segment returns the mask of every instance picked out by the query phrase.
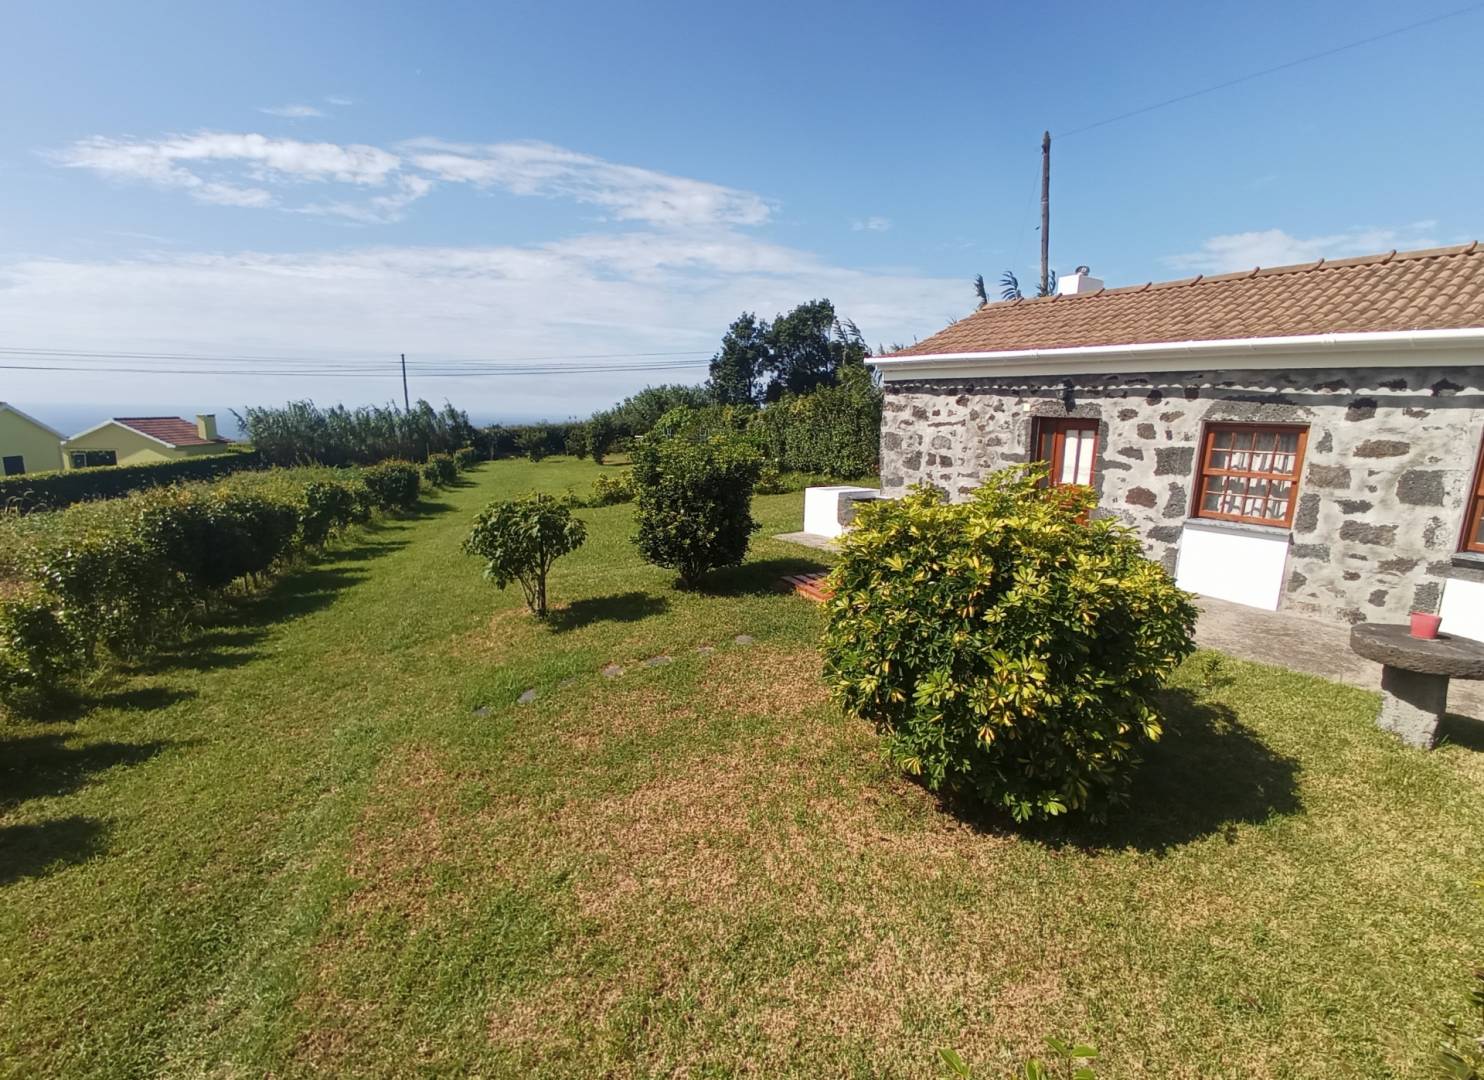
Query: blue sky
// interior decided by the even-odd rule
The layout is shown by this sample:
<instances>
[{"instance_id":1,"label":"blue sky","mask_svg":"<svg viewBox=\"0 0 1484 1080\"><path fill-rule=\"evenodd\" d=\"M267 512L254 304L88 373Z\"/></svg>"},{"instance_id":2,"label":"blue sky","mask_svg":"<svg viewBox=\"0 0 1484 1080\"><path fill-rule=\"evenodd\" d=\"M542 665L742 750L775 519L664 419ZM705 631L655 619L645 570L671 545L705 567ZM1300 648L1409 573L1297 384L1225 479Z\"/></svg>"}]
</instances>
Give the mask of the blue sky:
<instances>
[{"instance_id":1,"label":"blue sky","mask_svg":"<svg viewBox=\"0 0 1484 1080\"><path fill-rule=\"evenodd\" d=\"M973 274L1035 276L1039 132L1059 132L1458 8L1458 3L1035 5L704 4L53 3L12 5L0 94L11 106L0 134L0 348L278 358L282 361L68 361L86 372L0 370L0 396L66 427L76 413L210 410L304 396L355 403L399 397L394 358L408 352L415 395L452 400L480 418L581 415L651 381L698 381L705 369L432 379L452 362L603 355L602 365L634 365L629 353L704 360L733 315L828 296L875 342L912 341L971 311ZM1062 271L1084 262L1110 284L1466 240L1484 234L1484 159L1474 78L1484 30L1484 8L1055 142L1051 263ZM55 356L0 359L56 368Z\"/></svg>"}]
</instances>

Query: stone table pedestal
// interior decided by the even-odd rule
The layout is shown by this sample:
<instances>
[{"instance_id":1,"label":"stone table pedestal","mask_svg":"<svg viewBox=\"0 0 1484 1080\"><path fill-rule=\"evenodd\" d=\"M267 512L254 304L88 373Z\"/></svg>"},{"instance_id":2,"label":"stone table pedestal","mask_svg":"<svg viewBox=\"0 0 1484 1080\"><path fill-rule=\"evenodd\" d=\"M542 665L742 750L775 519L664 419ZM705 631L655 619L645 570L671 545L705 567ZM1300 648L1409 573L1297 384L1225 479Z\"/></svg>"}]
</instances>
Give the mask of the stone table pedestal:
<instances>
[{"instance_id":1,"label":"stone table pedestal","mask_svg":"<svg viewBox=\"0 0 1484 1080\"><path fill-rule=\"evenodd\" d=\"M1382 664L1382 706L1378 723L1413 747L1430 748L1434 743L1439 723L1446 712L1450 678L1484 679L1484 643L1443 634L1434 640L1413 638L1407 626L1390 624L1364 624L1353 627L1349 644L1357 654Z\"/></svg>"}]
</instances>

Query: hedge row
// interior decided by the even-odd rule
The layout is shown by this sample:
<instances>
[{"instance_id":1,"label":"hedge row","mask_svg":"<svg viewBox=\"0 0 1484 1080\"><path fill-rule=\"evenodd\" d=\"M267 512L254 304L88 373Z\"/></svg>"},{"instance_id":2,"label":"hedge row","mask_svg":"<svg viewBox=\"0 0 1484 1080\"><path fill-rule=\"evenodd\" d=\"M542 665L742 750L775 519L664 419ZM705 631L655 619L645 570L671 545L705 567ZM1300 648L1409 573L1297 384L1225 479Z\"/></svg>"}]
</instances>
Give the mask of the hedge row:
<instances>
[{"instance_id":1,"label":"hedge row","mask_svg":"<svg viewBox=\"0 0 1484 1080\"><path fill-rule=\"evenodd\" d=\"M268 574L287 560L322 546L332 536L376 513L411 508L420 496L419 467L407 462L387 462L358 471L316 467L243 473L213 483L156 487L126 498L79 504L62 511L11 518L0 524L0 702L20 710L47 704L99 666L105 653L128 658L143 656L174 636L234 583Z\"/></svg>"},{"instance_id":2,"label":"hedge row","mask_svg":"<svg viewBox=\"0 0 1484 1080\"><path fill-rule=\"evenodd\" d=\"M0 479L0 511L27 513L38 510L60 509L85 501L115 498L153 487L192 481L213 480L239 471L263 468L265 462L257 451L234 451L227 453L138 465L108 466L59 472L34 473Z\"/></svg>"}]
</instances>

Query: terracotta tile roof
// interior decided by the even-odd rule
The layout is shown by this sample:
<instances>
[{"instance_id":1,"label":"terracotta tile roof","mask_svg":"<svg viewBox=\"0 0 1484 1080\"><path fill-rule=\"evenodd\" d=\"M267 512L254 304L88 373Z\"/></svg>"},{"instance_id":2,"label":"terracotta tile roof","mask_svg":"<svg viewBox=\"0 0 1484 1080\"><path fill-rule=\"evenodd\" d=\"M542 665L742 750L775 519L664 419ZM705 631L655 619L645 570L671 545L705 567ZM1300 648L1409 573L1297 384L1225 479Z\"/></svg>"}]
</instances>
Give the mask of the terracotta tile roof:
<instances>
[{"instance_id":1,"label":"terracotta tile roof","mask_svg":"<svg viewBox=\"0 0 1484 1080\"><path fill-rule=\"evenodd\" d=\"M210 440L201 438L195 423L178 417L142 417L126 418L114 417L113 421L173 446L207 445L225 443L231 441L220 437Z\"/></svg>"},{"instance_id":2,"label":"terracotta tile roof","mask_svg":"<svg viewBox=\"0 0 1484 1080\"><path fill-rule=\"evenodd\" d=\"M1484 251L1477 242L1464 246L1327 261L1102 290L1087 294L991 303L940 332L893 355L999 351L1320 334L1343 332L1484 328Z\"/></svg>"}]
</instances>

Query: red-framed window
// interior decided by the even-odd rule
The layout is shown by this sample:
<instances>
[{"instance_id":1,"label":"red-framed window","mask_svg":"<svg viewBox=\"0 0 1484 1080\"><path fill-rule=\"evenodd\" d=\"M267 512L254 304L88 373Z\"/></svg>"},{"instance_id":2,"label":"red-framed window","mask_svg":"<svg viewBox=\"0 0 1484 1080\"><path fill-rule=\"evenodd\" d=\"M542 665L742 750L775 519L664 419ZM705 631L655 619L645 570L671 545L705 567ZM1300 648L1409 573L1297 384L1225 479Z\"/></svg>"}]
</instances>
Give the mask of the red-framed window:
<instances>
[{"instance_id":1,"label":"red-framed window","mask_svg":"<svg viewBox=\"0 0 1484 1080\"><path fill-rule=\"evenodd\" d=\"M1282 527L1292 526L1307 435L1306 426L1211 423L1205 429L1200 464L1200 480L1196 500L1196 517Z\"/></svg>"},{"instance_id":2,"label":"red-framed window","mask_svg":"<svg viewBox=\"0 0 1484 1080\"><path fill-rule=\"evenodd\" d=\"M1479 460L1476 466L1472 491L1472 495L1467 504L1466 527L1462 546L1463 550L1473 552L1484 552L1484 444L1481 444Z\"/></svg>"},{"instance_id":3,"label":"red-framed window","mask_svg":"<svg viewBox=\"0 0 1484 1080\"><path fill-rule=\"evenodd\" d=\"M1053 486L1070 485L1089 486L1093 485L1097 443L1098 423L1096 419L1080 418L1037 418L1034 431L1037 459L1048 464L1050 469L1049 481Z\"/></svg>"}]
</instances>

